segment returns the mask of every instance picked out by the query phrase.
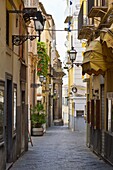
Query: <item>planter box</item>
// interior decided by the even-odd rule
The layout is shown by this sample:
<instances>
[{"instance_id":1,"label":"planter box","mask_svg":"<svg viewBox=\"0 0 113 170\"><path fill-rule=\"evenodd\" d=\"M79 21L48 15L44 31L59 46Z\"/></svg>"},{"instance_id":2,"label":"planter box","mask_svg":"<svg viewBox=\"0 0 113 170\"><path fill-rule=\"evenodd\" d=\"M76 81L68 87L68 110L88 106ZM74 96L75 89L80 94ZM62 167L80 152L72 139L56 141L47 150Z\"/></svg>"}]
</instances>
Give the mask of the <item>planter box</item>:
<instances>
[{"instance_id":1,"label":"planter box","mask_svg":"<svg viewBox=\"0 0 113 170\"><path fill-rule=\"evenodd\" d=\"M44 131L43 127L39 127L41 128L32 128L32 136L43 136L44 132Z\"/></svg>"}]
</instances>

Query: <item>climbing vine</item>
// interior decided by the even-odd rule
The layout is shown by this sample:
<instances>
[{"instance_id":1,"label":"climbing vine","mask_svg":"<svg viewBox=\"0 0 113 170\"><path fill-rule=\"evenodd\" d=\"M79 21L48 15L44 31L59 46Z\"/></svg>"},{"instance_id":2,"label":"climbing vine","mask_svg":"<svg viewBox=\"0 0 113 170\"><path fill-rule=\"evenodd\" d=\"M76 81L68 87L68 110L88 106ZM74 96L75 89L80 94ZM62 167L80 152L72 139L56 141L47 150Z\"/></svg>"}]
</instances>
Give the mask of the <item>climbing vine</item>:
<instances>
[{"instance_id":1,"label":"climbing vine","mask_svg":"<svg viewBox=\"0 0 113 170\"><path fill-rule=\"evenodd\" d=\"M37 74L38 76L42 75L46 77L48 72L48 63L50 59L47 53L47 51L46 44L43 42L37 42L37 51L38 57L37 70Z\"/></svg>"}]
</instances>

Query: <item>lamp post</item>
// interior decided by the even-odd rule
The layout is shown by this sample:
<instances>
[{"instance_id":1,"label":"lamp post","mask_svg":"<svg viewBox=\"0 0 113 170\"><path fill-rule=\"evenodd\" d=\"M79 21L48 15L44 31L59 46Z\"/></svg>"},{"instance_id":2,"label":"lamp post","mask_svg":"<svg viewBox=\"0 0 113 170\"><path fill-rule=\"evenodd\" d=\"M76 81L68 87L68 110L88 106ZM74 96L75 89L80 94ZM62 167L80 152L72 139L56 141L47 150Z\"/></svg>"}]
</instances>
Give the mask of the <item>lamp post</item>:
<instances>
[{"instance_id":1,"label":"lamp post","mask_svg":"<svg viewBox=\"0 0 113 170\"><path fill-rule=\"evenodd\" d=\"M73 67L73 63L76 59L76 53L77 55L76 49L75 51L73 45L71 49L68 53L69 55L69 57L72 63L72 67Z\"/></svg>"}]
</instances>

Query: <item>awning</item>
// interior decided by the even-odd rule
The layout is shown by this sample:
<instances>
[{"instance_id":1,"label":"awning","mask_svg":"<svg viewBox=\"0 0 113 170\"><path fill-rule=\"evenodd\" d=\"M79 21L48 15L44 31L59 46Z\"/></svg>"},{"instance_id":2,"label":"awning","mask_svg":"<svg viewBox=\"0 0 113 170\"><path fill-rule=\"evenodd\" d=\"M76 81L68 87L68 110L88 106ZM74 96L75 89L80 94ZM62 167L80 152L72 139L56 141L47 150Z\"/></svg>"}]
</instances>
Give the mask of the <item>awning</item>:
<instances>
[{"instance_id":1,"label":"awning","mask_svg":"<svg viewBox=\"0 0 113 170\"><path fill-rule=\"evenodd\" d=\"M107 29L102 29L100 33L100 35L102 43L102 51L103 53L106 57L106 61L111 62L113 62L113 28L109 29L105 28Z\"/></svg>"},{"instance_id":2,"label":"awning","mask_svg":"<svg viewBox=\"0 0 113 170\"><path fill-rule=\"evenodd\" d=\"M103 42L106 42L108 48L113 48L113 28L109 29L108 30L105 34L103 38Z\"/></svg>"},{"instance_id":3,"label":"awning","mask_svg":"<svg viewBox=\"0 0 113 170\"><path fill-rule=\"evenodd\" d=\"M102 46L99 40L96 39L96 40L90 42L89 46L87 47L85 52L84 55L82 67L82 71L83 75L86 73L90 75L93 73L96 75L102 74L103 75L107 69L107 62L105 60L105 56L103 56L102 50Z\"/></svg>"}]
</instances>

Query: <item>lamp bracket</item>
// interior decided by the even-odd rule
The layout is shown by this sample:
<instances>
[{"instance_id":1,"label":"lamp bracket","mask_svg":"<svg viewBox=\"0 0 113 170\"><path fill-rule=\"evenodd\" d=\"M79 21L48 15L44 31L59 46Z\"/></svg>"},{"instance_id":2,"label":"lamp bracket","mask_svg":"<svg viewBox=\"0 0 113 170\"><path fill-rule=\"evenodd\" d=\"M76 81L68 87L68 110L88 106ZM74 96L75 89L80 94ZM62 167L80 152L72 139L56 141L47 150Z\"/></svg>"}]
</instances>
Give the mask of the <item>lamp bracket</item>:
<instances>
[{"instance_id":1,"label":"lamp bracket","mask_svg":"<svg viewBox=\"0 0 113 170\"><path fill-rule=\"evenodd\" d=\"M36 38L40 36L38 35L12 35L12 44L18 46L22 44L28 39L30 39L32 41Z\"/></svg>"},{"instance_id":2,"label":"lamp bracket","mask_svg":"<svg viewBox=\"0 0 113 170\"><path fill-rule=\"evenodd\" d=\"M40 84L34 83L33 83L29 86L32 88L37 88L43 85Z\"/></svg>"}]
</instances>

